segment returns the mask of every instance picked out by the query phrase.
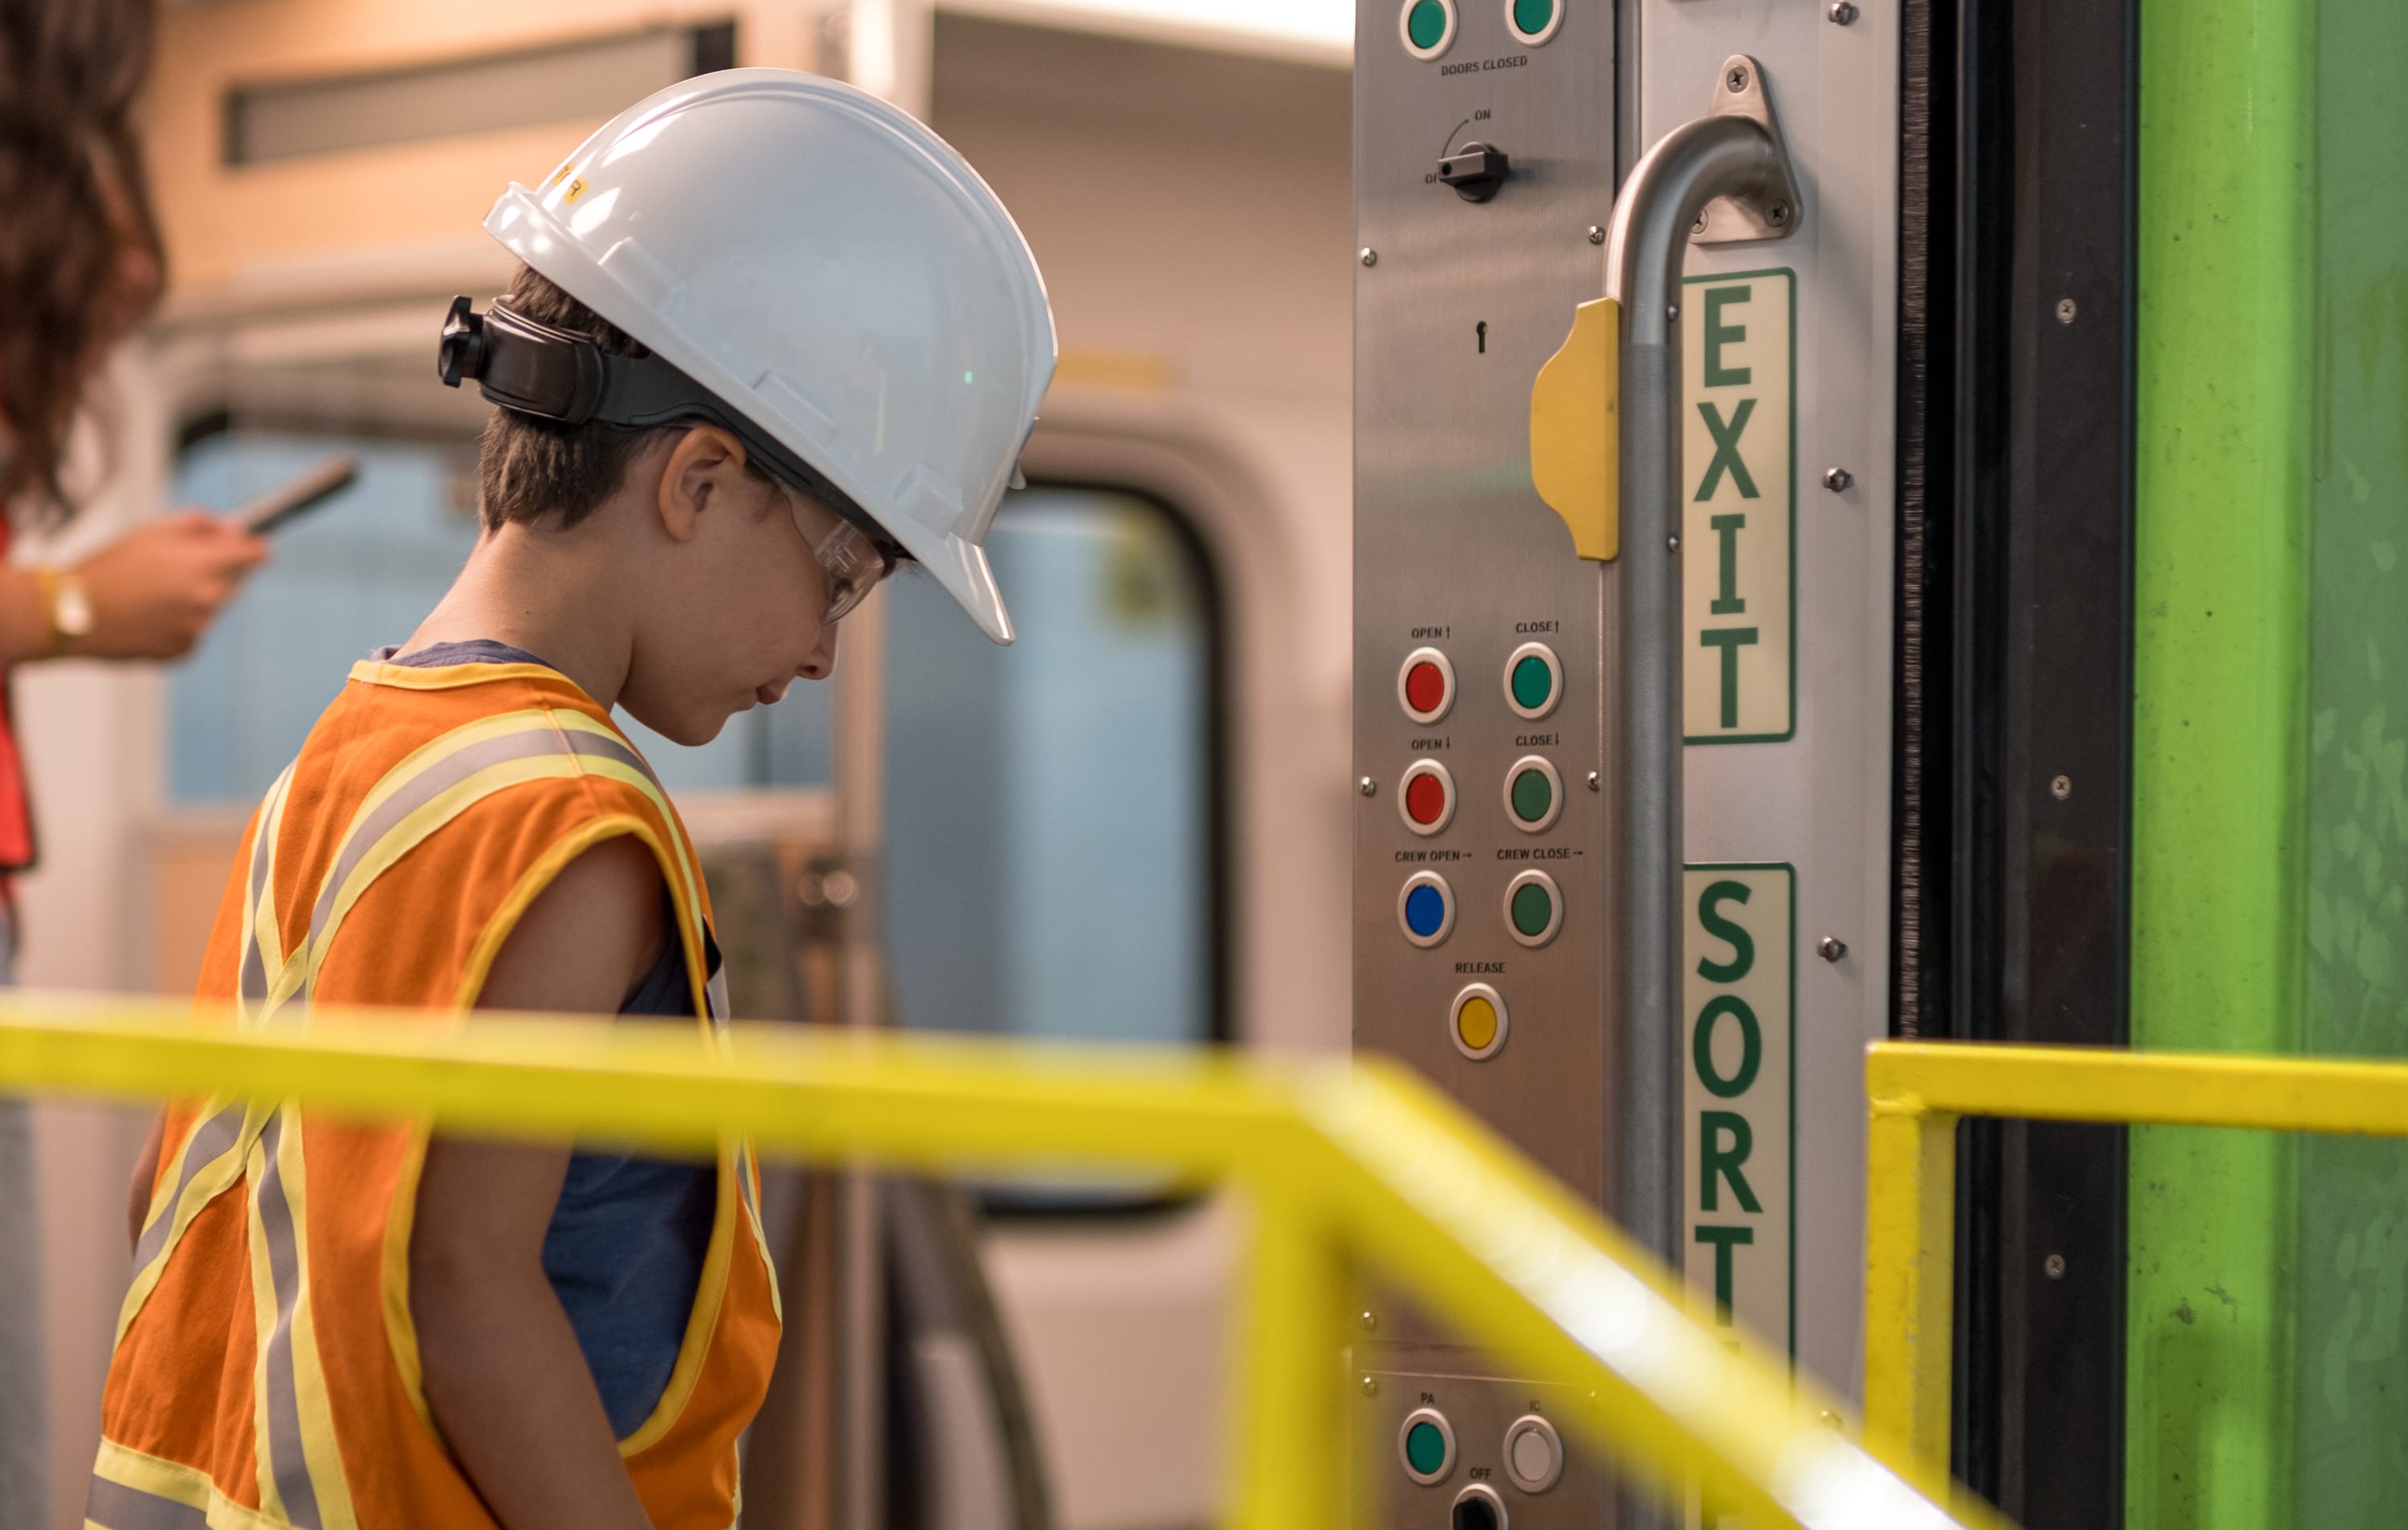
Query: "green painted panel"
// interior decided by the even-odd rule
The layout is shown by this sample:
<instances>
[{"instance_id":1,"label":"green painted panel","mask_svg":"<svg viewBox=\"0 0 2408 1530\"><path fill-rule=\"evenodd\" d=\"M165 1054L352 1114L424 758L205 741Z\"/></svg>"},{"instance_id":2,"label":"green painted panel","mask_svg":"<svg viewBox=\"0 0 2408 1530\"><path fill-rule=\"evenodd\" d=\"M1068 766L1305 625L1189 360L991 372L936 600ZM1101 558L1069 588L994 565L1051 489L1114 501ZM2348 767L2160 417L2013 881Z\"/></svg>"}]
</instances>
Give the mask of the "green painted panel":
<instances>
[{"instance_id":1,"label":"green painted panel","mask_svg":"<svg viewBox=\"0 0 2408 1530\"><path fill-rule=\"evenodd\" d=\"M2144 0L2141 25L2138 245L2132 1032L2140 1047L2287 1051L2298 1046L2305 931L2307 502L2313 297L2307 164L2312 146L2311 8L2292 0ZM2294 1147L2287 1139L2244 1134L2136 1130L2131 1141L2127 1523L2138 1530L2258 1530L2289 1523L2292 1505Z\"/></svg>"},{"instance_id":2,"label":"green painted panel","mask_svg":"<svg viewBox=\"0 0 2408 1530\"><path fill-rule=\"evenodd\" d=\"M2315 64L2315 413L2311 424L2312 521L2309 686L2311 722L2304 1044L2311 1051L2401 1057L2408 1046L2408 182L2397 166L2408 112L2399 83L2408 61L2408 8L2395 0L2325 0L2318 16ZM2408 1144L2314 1137L2300 1143L2295 1524L2347 1526L2399 1523L2408 1494L2408 1362L2401 1328L2408 1299Z\"/></svg>"}]
</instances>

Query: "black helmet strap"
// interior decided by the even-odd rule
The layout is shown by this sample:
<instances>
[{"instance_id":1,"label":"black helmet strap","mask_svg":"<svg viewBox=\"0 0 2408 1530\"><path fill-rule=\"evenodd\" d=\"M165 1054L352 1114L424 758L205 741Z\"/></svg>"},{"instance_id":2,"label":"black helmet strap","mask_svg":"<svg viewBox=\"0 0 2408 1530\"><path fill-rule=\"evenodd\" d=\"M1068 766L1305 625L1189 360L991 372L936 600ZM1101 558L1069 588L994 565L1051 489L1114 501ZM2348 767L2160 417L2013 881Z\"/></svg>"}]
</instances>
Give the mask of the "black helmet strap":
<instances>
[{"instance_id":1,"label":"black helmet strap","mask_svg":"<svg viewBox=\"0 0 2408 1530\"><path fill-rule=\"evenodd\" d=\"M481 315L466 295L454 298L441 329L437 361L438 379L450 387L473 379L486 400L514 412L573 425L595 421L638 428L695 421L714 424L734 434L764 467L859 527L892 559L907 559L910 554L853 500L779 440L658 354L637 358L605 355L588 336L531 320L498 299Z\"/></svg>"}]
</instances>

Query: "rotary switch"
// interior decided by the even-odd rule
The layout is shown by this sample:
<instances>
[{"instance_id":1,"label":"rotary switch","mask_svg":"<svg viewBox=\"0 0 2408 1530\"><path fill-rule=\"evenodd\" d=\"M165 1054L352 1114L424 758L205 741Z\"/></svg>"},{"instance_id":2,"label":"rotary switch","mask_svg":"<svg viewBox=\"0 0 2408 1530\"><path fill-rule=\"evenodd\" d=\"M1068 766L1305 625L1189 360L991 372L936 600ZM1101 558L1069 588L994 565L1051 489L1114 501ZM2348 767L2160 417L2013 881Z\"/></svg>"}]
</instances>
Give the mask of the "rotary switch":
<instances>
[{"instance_id":1,"label":"rotary switch","mask_svg":"<svg viewBox=\"0 0 2408 1530\"><path fill-rule=\"evenodd\" d=\"M1464 200L1481 204L1492 198L1511 174L1510 159L1504 151L1484 143L1471 142L1440 161L1438 176L1440 182L1454 188Z\"/></svg>"}]
</instances>

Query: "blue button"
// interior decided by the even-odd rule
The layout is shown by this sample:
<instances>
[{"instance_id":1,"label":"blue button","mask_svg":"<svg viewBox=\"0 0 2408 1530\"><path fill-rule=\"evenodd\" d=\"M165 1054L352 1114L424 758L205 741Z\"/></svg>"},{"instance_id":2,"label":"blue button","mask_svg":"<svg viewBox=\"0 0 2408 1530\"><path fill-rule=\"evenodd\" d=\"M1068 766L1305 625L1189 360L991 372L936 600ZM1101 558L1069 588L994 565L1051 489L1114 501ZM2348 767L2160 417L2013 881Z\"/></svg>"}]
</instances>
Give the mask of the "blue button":
<instances>
[{"instance_id":1,"label":"blue button","mask_svg":"<svg viewBox=\"0 0 2408 1530\"><path fill-rule=\"evenodd\" d=\"M1406 923L1413 935L1426 938L1435 936L1442 927L1445 912L1445 900L1435 887L1424 885L1413 888L1407 896L1405 910Z\"/></svg>"}]
</instances>

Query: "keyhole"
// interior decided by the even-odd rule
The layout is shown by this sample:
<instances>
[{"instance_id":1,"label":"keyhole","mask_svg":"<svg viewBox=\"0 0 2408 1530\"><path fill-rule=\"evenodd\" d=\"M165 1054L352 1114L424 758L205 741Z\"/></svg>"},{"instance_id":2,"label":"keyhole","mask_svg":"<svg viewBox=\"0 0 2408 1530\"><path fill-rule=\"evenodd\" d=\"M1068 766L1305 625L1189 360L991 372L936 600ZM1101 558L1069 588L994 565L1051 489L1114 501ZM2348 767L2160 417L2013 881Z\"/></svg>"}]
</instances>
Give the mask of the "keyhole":
<instances>
[{"instance_id":1,"label":"keyhole","mask_svg":"<svg viewBox=\"0 0 2408 1530\"><path fill-rule=\"evenodd\" d=\"M1476 326L1479 353L1484 354L1488 326L1485 322L1479 322Z\"/></svg>"}]
</instances>

